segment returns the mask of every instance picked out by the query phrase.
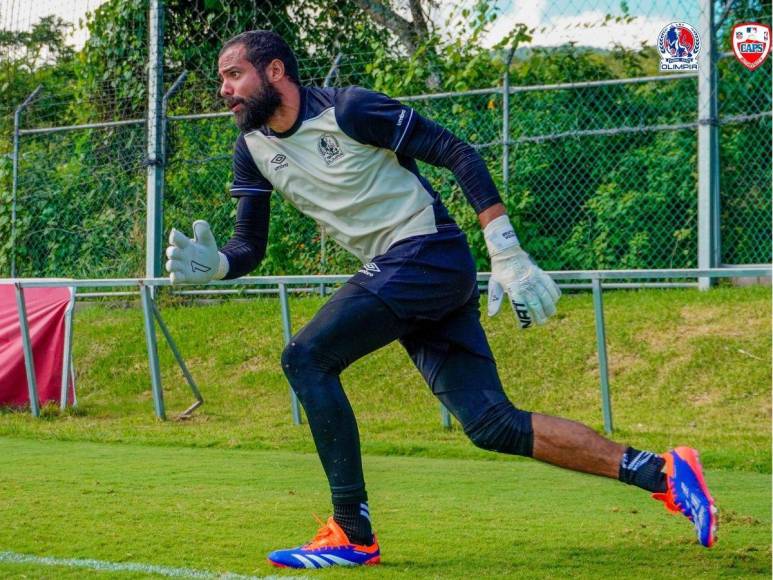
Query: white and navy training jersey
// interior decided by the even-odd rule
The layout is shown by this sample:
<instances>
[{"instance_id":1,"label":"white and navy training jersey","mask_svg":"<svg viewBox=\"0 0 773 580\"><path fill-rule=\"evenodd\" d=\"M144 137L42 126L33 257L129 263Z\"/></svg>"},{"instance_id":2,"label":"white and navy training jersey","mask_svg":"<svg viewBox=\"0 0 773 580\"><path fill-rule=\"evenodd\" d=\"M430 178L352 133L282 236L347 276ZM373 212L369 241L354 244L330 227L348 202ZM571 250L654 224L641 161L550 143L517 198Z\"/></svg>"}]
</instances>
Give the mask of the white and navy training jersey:
<instances>
[{"instance_id":1,"label":"white and navy training jersey","mask_svg":"<svg viewBox=\"0 0 773 580\"><path fill-rule=\"evenodd\" d=\"M439 226L454 224L436 193L418 171L416 159L451 169L477 212L501 201L483 161L474 149L437 124L423 117L412 109L384 95L358 87L334 88L301 87L299 116L293 126L285 133L276 133L266 127L239 135L234 152L234 177L231 192L235 198L266 199L274 188L299 210L319 223L329 236L365 263L383 253L395 242L412 236L435 233ZM229 258L229 277L243 274L242 267L234 268L228 245L223 250ZM260 205L268 212L268 203Z\"/></svg>"}]
</instances>

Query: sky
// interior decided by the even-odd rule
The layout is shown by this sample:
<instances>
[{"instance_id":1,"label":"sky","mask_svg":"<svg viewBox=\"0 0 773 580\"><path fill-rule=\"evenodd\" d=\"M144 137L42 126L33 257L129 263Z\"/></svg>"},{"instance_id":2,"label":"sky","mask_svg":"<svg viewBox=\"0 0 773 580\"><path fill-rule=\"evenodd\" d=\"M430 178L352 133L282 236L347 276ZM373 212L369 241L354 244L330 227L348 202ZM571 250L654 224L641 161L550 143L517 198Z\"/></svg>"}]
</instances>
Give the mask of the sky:
<instances>
[{"instance_id":1,"label":"sky","mask_svg":"<svg viewBox=\"0 0 773 580\"><path fill-rule=\"evenodd\" d=\"M497 0L500 15L485 41L488 46L493 45L507 33L515 23L523 23L535 30L531 46L554 46L575 40L579 45L607 48L616 43L629 47L638 47L643 40L654 46L660 30L670 22L683 21L698 27L698 0L683 2L659 0L628 0L629 13L637 18L629 24L610 23L606 26L600 26L606 14L617 16L622 15L621 0ZM100 5L105 0L0 0L0 26L4 29L20 30L27 29L45 15L53 13L77 25L78 20ZM464 0L456 2L442 1L439 21L450 8L462 4L470 4L475 0ZM82 30L75 33L72 42L76 47L82 46L86 38L86 32Z\"/></svg>"},{"instance_id":2,"label":"sky","mask_svg":"<svg viewBox=\"0 0 773 580\"><path fill-rule=\"evenodd\" d=\"M28 30L44 16L54 14L75 25L76 29L71 40L71 44L78 48L82 47L87 37L87 30L77 30L79 19L84 18L86 13L94 10L106 0L0 0L0 29L7 30Z\"/></svg>"},{"instance_id":3,"label":"sky","mask_svg":"<svg viewBox=\"0 0 773 580\"><path fill-rule=\"evenodd\" d=\"M640 47L642 41L654 46L661 30L668 24L675 21L686 22L697 28L699 24L699 1L688 2L631 0L627 2L629 15L636 17L632 22L603 24L606 15L622 16L621 2L606 0L501 0L499 4L500 14L485 42L490 45L502 38L516 23L523 23L535 29L531 46L556 46L574 40L578 45L607 48L616 43L631 48Z\"/></svg>"}]
</instances>

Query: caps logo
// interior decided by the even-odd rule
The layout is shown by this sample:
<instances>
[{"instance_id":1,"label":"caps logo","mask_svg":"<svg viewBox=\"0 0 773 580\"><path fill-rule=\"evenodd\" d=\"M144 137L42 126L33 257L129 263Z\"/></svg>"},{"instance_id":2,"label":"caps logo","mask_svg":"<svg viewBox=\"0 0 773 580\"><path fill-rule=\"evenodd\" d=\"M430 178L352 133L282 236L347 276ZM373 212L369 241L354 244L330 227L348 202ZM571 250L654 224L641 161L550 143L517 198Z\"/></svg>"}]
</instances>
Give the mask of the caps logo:
<instances>
[{"instance_id":1,"label":"caps logo","mask_svg":"<svg viewBox=\"0 0 773 580\"><path fill-rule=\"evenodd\" d=\"M734 54L741 64L750 70L754 70L760 66L766 59L770 51L771 29L766 25L759 23L752 22L750 23L741 23L734 26L731 36L731 41Z\"/></svg>"}]
</instances>

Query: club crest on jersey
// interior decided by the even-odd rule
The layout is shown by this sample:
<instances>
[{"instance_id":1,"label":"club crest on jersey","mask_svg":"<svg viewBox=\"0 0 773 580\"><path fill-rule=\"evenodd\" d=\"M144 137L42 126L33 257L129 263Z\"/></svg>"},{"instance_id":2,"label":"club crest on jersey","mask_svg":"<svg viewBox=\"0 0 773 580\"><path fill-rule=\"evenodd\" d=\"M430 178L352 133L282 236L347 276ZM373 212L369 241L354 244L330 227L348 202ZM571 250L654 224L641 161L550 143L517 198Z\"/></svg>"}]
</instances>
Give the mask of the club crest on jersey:
<instances>
[{"instance_id":1,"label":"club crest on jersey","mask_svg":"<svg viewBox=\"0 0 773 580\"><path fill-rule=\"evenodd\" d=\"M336 137L329 133L325 133L321 135L318 144L318 150L322 158L328 166L332 165L334 162L343 157L344 154Z\"/></svg>"},{"instance_id":2,"label":"club crest on jersey","mask_svg":"<svg viewBox=\"0 0 773 580\"><path fill-rule=\"evenodd\" d=\"M751 22L753 23L742 23L734 26L731 35L731 40L733 51L738 60L749 70L753 70L760 66L766 59L770 51L771 29L767 25Z\"/></svg>"},{"instance_id":3,"label":"club crest on jersey","mask_svg":"<svg viewBox=\"0 0 773 580\"><path fill-rule=\"evenodd\" d=\"M669 71L698 70L697 57L700 50L700 38L695 28L685 22L672 22L662 29L658 38L657 46L661 56L660 71Z\"/></svg>"}]
</instances>

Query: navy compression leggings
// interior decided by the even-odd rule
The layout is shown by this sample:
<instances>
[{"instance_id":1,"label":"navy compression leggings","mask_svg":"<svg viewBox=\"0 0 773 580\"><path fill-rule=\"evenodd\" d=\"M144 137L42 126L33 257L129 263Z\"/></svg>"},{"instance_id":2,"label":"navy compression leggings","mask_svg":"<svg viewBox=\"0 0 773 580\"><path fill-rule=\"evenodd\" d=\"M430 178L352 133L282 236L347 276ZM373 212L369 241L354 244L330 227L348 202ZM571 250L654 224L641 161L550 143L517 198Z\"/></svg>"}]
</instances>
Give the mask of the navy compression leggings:
<instances>
[{"instance_id":1,"label":"navy compression leggings","mask_svg":"<svg viewBox=\"0 0 773 580\"><path fill-rule=\"evenodd\" d=\"M352 409L342 387L339 376L344 369L358 359L416 330L417 322L400 320L379 297L354 284L345 284L318 312L314 317L289 343L282 354L283 370L305 410L318 453L330 485L334 503L352 503L367 500L362 469L358 429ZM485 449L513 454L532 456L533 440L530 413L516 409L504 393L493 361L450 345L447 356L430 385L434 393L458 420L473 443Z\"/></svg>"}]
</instances>

